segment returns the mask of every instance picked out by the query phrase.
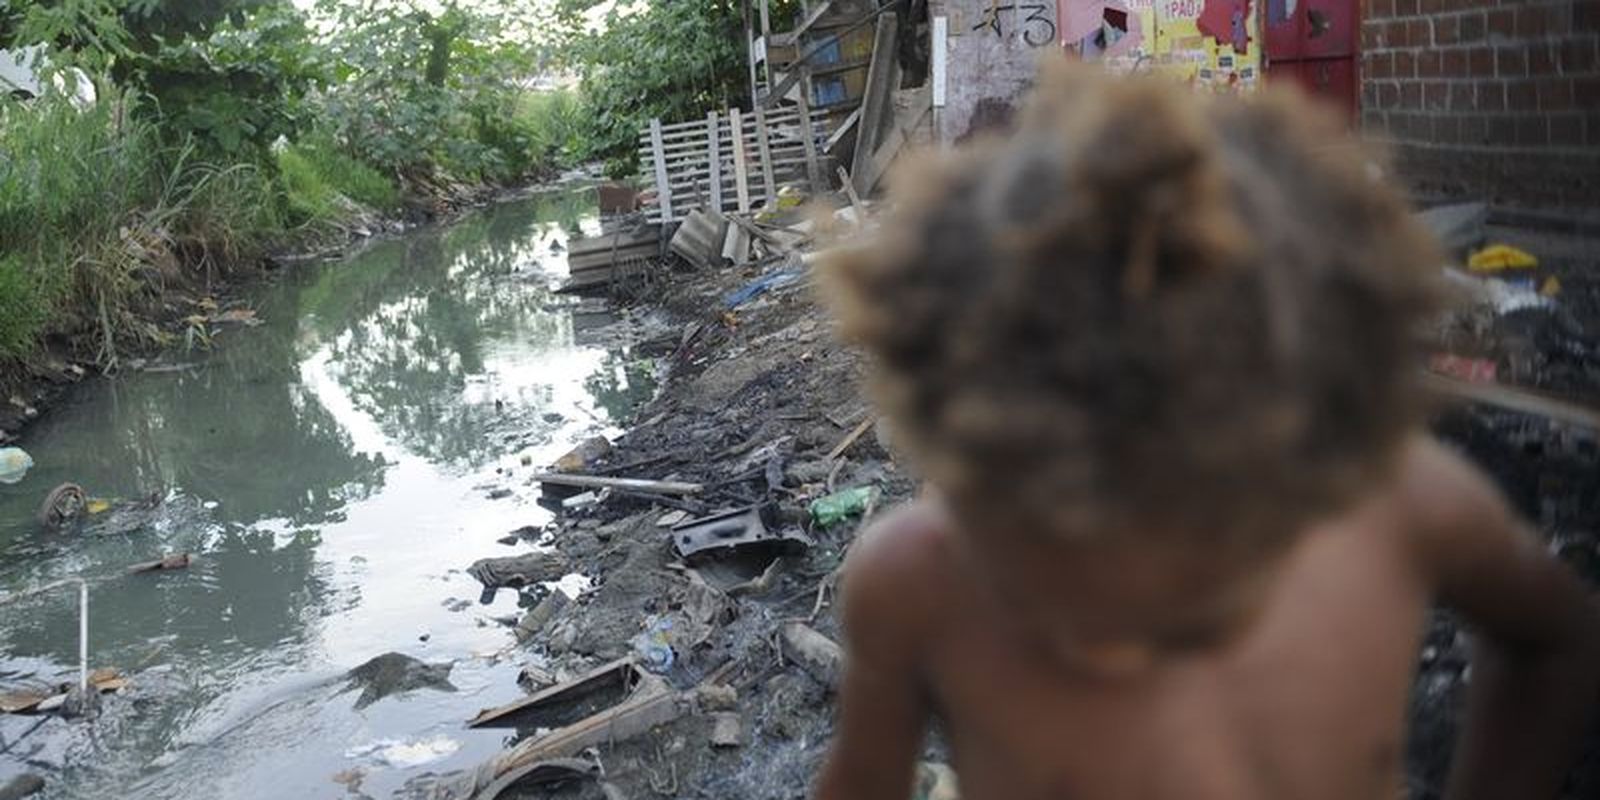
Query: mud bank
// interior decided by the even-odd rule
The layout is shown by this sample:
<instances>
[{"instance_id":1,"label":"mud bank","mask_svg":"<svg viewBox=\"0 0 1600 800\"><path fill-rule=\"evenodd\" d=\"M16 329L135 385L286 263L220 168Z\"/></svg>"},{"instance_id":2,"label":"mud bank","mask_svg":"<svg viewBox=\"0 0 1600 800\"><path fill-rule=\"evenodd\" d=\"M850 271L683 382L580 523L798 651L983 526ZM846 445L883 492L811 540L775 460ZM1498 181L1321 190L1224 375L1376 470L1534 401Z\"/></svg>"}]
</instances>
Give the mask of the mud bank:
<instances>
[{"instance_id":1,"label":"mud bank","mask_svg":"<svg viewBox=\"0 0 1600 800\"><path fill-rule=\"evenodd\" d=\"M603 771L607 788L589 785L594 797L802 798L807 795L831 736L835 703L829 675L786 646L785 633L797 621L839 640L833 590L838 568L860 528L874 515L915 495L918 481L894 457L861 390L863 358L832 340L830 320L803 281L769 291L733 309L728 298L763 273L760 268L679 274L657 304L672 313L671 326L612 332L644 339L664 359L669 380L627 433L578 464L586 474L700 486L694 495L568 493L555 522L519 535L594 580L592 591L551 602L545 589L524 590L523 606L537 609L516 625L524 687L531 692L562 684L616 658L663 659L656 669L679 697L679 707L664 724L584 750L592 769ZM1584 578L1600 587L1600 474L1595 470L1596 432L1560 426L1545 419L1479 407L1456 407L1439 415L1434 431L1482 465ZM1511 362L1537 386L1592 398L1599 393L1600 290L1589 262L1569 264L1560 314L1508 315L1492 320L1482 353ZM1412 797L1437 798L1449 755L1466 663L1466 635L1451 618L1437 614L1419 658L1407 772ZM779 539L806 539L810 546L752 554L750 564L686 557L671 526L689 515L761 507L762 528ZM862 513L825 528L809 510L817 499L858 486L876 490ZM1564 797L1600 796L1600 742L1593 740ZM536 742L552 725L509 714L514 749ZM453 796L449 776L431 776L410 786L413 796ZM930 762L944 761L945 747L935 733L923 756ZM511 788L498 797L543 797L541 790Z\"/></svg>"}]
</instances>

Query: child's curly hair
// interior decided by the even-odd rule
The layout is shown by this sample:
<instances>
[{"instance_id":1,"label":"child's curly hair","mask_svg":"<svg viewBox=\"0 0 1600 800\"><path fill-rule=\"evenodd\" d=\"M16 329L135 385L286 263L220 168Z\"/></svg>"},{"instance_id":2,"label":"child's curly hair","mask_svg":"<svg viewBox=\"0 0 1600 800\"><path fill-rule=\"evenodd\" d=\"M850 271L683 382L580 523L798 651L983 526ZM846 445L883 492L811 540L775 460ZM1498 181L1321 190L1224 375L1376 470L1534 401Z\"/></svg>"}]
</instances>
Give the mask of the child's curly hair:
<instances>
[{"instance_id":1,"label":"child's curly hair","mask_svg":"<svg viewBox=\"0 0 1600 800\"><path fill-rule=\"evenodd\" d=\"M1413 330L1434 304L1431 279L1442 260L1398 193L1375 175L1378 162L1331 118L1298 97L1272 91L1250 100L1207 98L1160 78L1112 78L1090 67L1047 66L1015 134L953 154L924 157L895 177L896 212L873 243L845 250L824 265L824 285L846 335L874 356L874 389L900 443L967 525L1027 524L1070 539L1089 540L1130 530L1253 549L1291 541L1311 518L1333 512L1380 475L1419 414Z\"/></svg>"}]
</instances>

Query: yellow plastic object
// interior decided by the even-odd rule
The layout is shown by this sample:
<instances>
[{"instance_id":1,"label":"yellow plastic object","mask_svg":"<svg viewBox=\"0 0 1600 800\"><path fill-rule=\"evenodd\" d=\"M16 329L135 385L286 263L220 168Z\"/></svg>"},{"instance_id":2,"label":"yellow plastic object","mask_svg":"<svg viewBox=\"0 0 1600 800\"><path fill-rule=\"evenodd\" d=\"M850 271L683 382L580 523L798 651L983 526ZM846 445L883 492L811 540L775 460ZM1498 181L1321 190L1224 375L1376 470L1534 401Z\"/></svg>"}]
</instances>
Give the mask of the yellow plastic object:
<instances>
[{"instance_id":1,"label":"yellow plastic object","mask_svg":"<svg viewBox=\"0 0 1600 800\"><path fill-rule=\"evenodd\" d=\"M1468 270L1478 273L1492 273L1512 269L1530 269L1538 266L1538 259L1530 253L1515 247L1503 244L1493 244L1471 255L1468 261Z\"/></svg>"},{"instance_id":2,"label":"yellow plastic object","mask_svg":"<svg viewBox=\"0 0 1600 800\"><path fill-rule=\"evenodd\" d=\"M111 507L110 502L102 499L90 499L85 506L85 510L92 515L103 513Z\"/></svg>"}]
</instances>

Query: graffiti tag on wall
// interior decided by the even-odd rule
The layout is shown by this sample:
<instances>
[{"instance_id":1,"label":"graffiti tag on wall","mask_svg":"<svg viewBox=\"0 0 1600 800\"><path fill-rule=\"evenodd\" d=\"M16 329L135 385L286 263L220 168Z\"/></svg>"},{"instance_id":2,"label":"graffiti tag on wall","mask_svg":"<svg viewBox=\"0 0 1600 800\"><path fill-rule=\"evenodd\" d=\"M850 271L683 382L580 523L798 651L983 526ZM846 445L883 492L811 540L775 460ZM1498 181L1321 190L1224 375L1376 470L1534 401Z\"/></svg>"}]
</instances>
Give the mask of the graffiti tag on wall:
<instances>
[{"instance_id":1,"label":"graffiti tag on wall","mask_svg":"<svg viewBox=\"0 0 1600 800\"><path fill-rule=\"evenodd\" d=\"M1041 3L1016 3L995 5L986 10L977 24L972 27L973 31L990 30L996 37L1004 38L1009 34L1020 33L1022 39L1029 47L1040 47L1053 44L1056 40L1057 30L1053 15L1054 9L1053 4Z\"/></svg>"}]
</instances>

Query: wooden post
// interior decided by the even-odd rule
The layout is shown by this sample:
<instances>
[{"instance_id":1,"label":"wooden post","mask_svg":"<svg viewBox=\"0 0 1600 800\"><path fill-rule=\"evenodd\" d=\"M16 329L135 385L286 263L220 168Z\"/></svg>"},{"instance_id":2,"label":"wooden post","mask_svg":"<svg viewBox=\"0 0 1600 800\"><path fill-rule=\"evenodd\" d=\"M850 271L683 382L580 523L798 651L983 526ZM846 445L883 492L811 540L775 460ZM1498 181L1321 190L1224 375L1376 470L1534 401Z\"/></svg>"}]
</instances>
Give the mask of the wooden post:
<instances>
[{"instance_id":1,"label":"wooden post","mask_svg":"<svg viewBox=\"0 0 1600 800\"><path fill-rule=\"evenodd\" d=\"M858 182L855 187L858 193L866 193L871 190L860 183L868 172L871 160L876 151L887 115L892 107L892 94L896 88L898 19L894 14L884 14L878 17L873 50L867 78L850 174Z\"/></svg>"},{"instance_id":2,"label":"wooden post","mask_svg":"<svg viewBox=\"0 0 1600 800\"><path fill-rule=\"evenodd\" d=\"M742 0L741 7L743 15L744 29L746 44L750 94L753 108L761 100L760 95L755 56L754 37L750 0Z\"/></svg>"},{"instance_id":3,"label":"wooden post","mask_svg":"<svg viewBox=\"0 0 1600 800\"><path fill-rule=\"evenodd\" d=\"M664 150L662 127L660 118L651 118L650 130L655 179L663 225L673 220L672 198Z\"/></svg>"},{"instance_id":4,"label":"wooden post","mask_svg":"<svg viewBox=\"0 0 1600 800\"><path fill-rule=\"evenodd\" d=\"M775 185L775 181L770 142L765 110L758 106L755 111L757 132L757 143L762 177L764 184L766 209L776 209L776 199L777 189Z\"/></svg>"},{"instance_id":5,"label":"wooden post","mask_svg":"<svg viewBox=\"0 0 1600 800\"><path fill-rule=\"evenodd\" d=\"M932 19L931 36L931 70L932 96L931 101L935 141L941 145L945 143L944 133L942 128L943 116L942 111L946 104L947 91L948 27L948 18L944 16L937 16Z\"/></svg>"},{"instance_id":6,"label":"wooden post","mask_svg":"<svg viewBox=\"0 0 1600 800\"><path fill-rule=\"evenodd\" d=\"M824 188L818 157L812 118L809 107L810 81L807 69L802 75L800 86L798 110L808 178L812 194L821 193Z\"/></svg>"},{"instance_id":7,"label":"wooden post","mask_svg":"<svg viewBox=\"0 0 1600 800\"><path fill-rule=\"evenodd\" d=\"M721 169L720 134L718 116L716 111L708 112L707 120L708 130L708 152L709 174L710 202L711 210L718 213L722 212L723 201L721 181Z\"/></svg>"},{"instance_id":8,"label":"wooden post","mask_svg":"<svg viewBox=\"0 0 1600 800\"><path fill-rule=\"evenodd\" d=\"M749 213L750 204L745 146L744 147L742 118L738 107L729 108L730 131L732 140L735 174L735 183L738 202L737 208L740 213Z\"/></svg>"}]
</instances>

